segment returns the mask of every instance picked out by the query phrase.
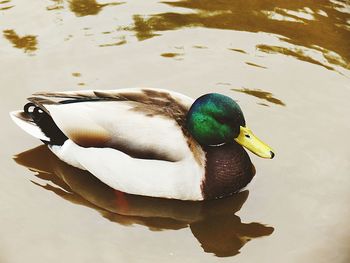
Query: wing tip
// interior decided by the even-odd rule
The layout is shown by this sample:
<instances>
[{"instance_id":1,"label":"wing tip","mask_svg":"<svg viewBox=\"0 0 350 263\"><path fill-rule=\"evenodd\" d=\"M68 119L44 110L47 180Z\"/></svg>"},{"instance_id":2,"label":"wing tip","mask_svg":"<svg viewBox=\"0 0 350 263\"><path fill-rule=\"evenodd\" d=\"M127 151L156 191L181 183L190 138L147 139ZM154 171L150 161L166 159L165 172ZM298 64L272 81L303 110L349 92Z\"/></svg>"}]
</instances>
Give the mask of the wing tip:
<instances>
[{"instance_id":1,"label":"wing tip","mask_svg":"<svg viewBox=\"0 0 350 263\"><path fill-rule=\"evenodd\" d=\"M23 111L19 110L15 111L13 111L9 112L10 117L15 124L17 125L26 132L36 138L46 141L50 141L50 138L47 137L35 123L30 116Z\"/></svg>"}]
</instances>

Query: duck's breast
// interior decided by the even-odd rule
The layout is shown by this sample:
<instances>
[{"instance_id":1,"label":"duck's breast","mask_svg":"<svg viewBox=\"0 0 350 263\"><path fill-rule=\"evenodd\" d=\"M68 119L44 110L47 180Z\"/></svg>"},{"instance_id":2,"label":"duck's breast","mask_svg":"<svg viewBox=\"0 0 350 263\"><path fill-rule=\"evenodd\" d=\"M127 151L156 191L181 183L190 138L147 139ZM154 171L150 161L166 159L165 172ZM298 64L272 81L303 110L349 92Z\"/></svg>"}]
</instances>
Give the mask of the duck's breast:
<instances>
[{"instance_id":1,"label":"duck's breast","mask_svg":"<svg viewBox=\"0 0 350 263\"><path fill-rule=\"evenodd\" d=\"M225 145L213 147L211 146L205 148L206 154L205 176L202 185L202 192L205 199L212 199L230 195L238 191L247 185L252 179L255 174L255 169L246 151L237 143L233 142Z\"/></svg>"}]
</instances>

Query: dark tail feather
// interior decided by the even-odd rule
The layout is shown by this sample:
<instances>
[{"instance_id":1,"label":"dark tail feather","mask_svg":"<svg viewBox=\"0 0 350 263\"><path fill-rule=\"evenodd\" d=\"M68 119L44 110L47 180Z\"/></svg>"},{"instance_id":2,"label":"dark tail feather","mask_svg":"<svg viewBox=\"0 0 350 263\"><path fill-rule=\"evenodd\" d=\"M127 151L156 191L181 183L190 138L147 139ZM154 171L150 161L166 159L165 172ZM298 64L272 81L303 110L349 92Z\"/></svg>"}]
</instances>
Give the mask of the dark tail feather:
<instances>
[{"instance_id":1,"label":"dark tail feather","mask_svg":"<svg viewBox=\"0 0 350 263\"><path fill-rule=\"evenodd\" d=\"M42 140L45 144L56 145L63 145L64 142L68 139L55 123L52 118L47 111L42 105L40 102L39 105L32 102L28 102L24 107L24 112L30 116L33 121L42 131L49 139L50 137L50 141L46 141Z\"/></svg>"}]
</instances>

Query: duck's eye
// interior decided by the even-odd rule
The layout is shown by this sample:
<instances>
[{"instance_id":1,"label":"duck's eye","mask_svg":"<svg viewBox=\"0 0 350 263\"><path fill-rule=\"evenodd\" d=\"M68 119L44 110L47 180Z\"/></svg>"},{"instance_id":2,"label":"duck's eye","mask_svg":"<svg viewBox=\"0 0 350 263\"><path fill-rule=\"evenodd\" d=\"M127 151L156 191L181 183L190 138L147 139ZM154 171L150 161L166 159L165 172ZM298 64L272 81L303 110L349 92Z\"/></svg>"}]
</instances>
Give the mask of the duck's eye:
<instances>
[{"instance_id":1,"label":"duck's eye","mask_svg":"<svg viewBox=\"0 0 350 263\"><path fill-rule=\"evenodd\" d=\"M250 135L249 134L245 134L245 137L250 138Z\"/></svg>"}]
</instances>

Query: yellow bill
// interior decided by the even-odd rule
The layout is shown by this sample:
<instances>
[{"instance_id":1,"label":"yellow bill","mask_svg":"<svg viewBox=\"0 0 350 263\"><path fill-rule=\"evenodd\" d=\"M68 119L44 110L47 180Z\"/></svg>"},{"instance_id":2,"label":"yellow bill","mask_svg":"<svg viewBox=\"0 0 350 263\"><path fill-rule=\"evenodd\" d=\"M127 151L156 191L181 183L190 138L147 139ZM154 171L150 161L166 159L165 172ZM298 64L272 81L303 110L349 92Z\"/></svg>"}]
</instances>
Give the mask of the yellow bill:
<instances>
[{"instance_id":1,"label":"yellow bill","mask_svg":"<svg viewBox=\"0 0 350 263\"><path fill-rule=\"evenodd\" d=\"M263 158L265 158L272 159L275 155L273 151L270 147L255 136L249 128L240 126L240 133L238 137L234 139L235 141L252 152L253 153Z\"/></svg>"}]
</instances>

